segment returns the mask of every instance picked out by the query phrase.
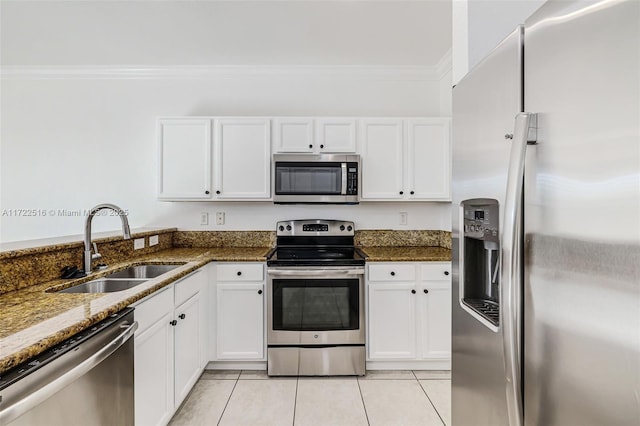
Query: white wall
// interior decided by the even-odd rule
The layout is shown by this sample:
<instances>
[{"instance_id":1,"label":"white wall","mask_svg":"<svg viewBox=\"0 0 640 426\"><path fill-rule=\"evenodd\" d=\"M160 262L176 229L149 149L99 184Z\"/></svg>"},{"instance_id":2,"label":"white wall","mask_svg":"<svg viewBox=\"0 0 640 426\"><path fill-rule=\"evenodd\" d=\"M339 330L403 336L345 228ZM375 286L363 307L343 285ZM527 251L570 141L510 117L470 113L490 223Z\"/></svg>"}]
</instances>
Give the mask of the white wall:
<instances>
[{"instance_id":1,"label":"white wall","mask_svg":"<svg viewBox=\"0 0 640 426\"><path fill-rule=\"evenodd\" d=\"M458 81L520 24L522 23L547 0L453 0L453 37L452 35L454 64L453 79L455 85Z\"/></svg>"},{"instance_id":2,"label":"white wall","mask_svg":"<svg viewBox=\"0 0 640 426\"><path fill-rule=\"evenodd\" d=\"M139 43L132 43L131 51L107 37L101 39L89 28L84 28L106 52L111 52L111 63L96 63L99 56L86 51L90 42L74 40L81 16L94 11L86 5L94 2L64 2L66 7L81 6L59 25L52 25L44 15L53 13L50 4L40 3L44 10L12 2L2 2L2 79L1 103L0 238L3 242L82 233L85 209L102 202L112 202L128 210L131 226L171 226L198 230L273 229L277 220L311 217L354 219L358 228L449 229L449 204L427 203L362 204L358 206L276 206L270 203L186 203L156 201L155 117L163 116L215 115L392 116L433 116L450 114L450 83L443 84L450 74L445 52L433 66L417 64L374 64L376 52L370 51L353 64L340 63L335 57L302 66L291 66L289 61L280 57L283 64L258 63L259 50L250 58L255 64L193 64L190 58L180 57L179 49L168 49L164 64L158 62L162 55L136 56ZM40 48L47 41L34 36L30 31L45 37L55 29L64 33L55 37L76 45L67 52L57 42L52 45L67 55L64 61ZM200 226L201 211L211 212L225 211L227 219L225 226ZM95 231L119 229L119 221L112 216L94 219ZM136 22L136 15L103 14L108 18ZM226 46L213 62L229 60L226 55L233 50ZM409 225L399 226L399 211L408 212ZM146 64L124 63L126 58L146 58ZM139 6L163 2L107 2ZM61 215L61 210L81 212L80 216ZM205 2L213 9L221 2ZM251 49L245 46L241 49L250 57ZM143 44L146 49L153 45L147 39Z\"/></svg>"}]
</instances>

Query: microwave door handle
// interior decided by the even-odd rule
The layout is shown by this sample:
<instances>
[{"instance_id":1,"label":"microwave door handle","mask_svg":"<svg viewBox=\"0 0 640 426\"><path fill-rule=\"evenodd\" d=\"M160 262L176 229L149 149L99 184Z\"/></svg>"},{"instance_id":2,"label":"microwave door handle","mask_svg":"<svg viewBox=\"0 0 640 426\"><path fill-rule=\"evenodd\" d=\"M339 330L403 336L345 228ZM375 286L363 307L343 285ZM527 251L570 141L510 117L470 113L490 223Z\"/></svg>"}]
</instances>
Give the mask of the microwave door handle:
<instances>
[{"instance_id":1,"label":"microwave door handle","mask_svg":"<svg viewBox=\"0 0 640 426\"><path fill-rule=\"evenodd\" d=\"M341 182L342 184L341 189L341 193L342 195L346 195L347 191L347 164L348 163L345 162L341 163L341 169L342 177Z\"/></svg>"}]
</instances>

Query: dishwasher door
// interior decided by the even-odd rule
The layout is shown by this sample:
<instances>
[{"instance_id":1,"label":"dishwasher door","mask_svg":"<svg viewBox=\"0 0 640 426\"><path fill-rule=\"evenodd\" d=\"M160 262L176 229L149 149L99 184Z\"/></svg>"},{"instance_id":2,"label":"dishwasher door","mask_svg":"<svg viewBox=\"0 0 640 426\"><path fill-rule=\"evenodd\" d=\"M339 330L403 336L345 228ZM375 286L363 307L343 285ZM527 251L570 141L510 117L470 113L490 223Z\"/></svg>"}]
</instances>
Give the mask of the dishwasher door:
<instances>
[{"instance_id":1,"label":"dishwasher door","mask_svg":"<svg viewBox=\"0 0 640 426\"><path fill-rule=\"evenodd\" d=\"M49 426L56 425L134 425L134 348L133 335L138 325L133 320L133 308L127 308L84 331L2 376L0 383L0 425L45 425Z\"/></svg>"}]
</instances>

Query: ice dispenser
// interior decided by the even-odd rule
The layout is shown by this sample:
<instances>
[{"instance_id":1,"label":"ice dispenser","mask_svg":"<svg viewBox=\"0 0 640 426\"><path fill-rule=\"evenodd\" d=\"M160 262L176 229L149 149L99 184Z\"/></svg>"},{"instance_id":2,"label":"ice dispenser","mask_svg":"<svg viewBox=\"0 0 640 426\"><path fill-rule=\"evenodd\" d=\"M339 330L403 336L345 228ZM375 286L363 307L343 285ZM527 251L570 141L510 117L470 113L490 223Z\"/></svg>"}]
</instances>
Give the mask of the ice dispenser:
<instances>
[{"instance_id":1,"label":"ice dispenser","mask_svg":"<svg viewBox=\"0 0 640 426\"><path fill-rule=\"evenodd\" d=\"M499 212L497 200L489 199L471 199L462 202L464 228L463 229L462 254L463 269L461 280L461 298L464 305L469 309L494 326L499 326L499 255L500 251L498 218Z\"/></svg>"}]
</instances>

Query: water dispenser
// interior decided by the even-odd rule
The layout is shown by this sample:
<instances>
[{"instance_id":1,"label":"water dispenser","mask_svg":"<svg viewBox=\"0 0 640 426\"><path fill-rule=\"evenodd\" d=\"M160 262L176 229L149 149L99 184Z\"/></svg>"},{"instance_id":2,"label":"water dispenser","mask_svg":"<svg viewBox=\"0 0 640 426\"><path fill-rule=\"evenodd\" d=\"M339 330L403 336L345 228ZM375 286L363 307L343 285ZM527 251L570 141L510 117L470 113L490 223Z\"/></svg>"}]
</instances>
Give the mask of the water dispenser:
<instances>
[{"instance_id":1,"label":"water dispenser","mask_svg":"<svg viewBox=\"0 0 640 426\"><path fill-rule=\"evenodd\" d=\"M500 280L499 273L499 256L500 252L498 219L499 215L498 201L493 199L471 199L462 202L464 216L463 221L462 257L463 261L462 286L461 298L464 304L494 326L499 326L499 308L500 304L499 291Z\"/></svg>"}]
</instances>

